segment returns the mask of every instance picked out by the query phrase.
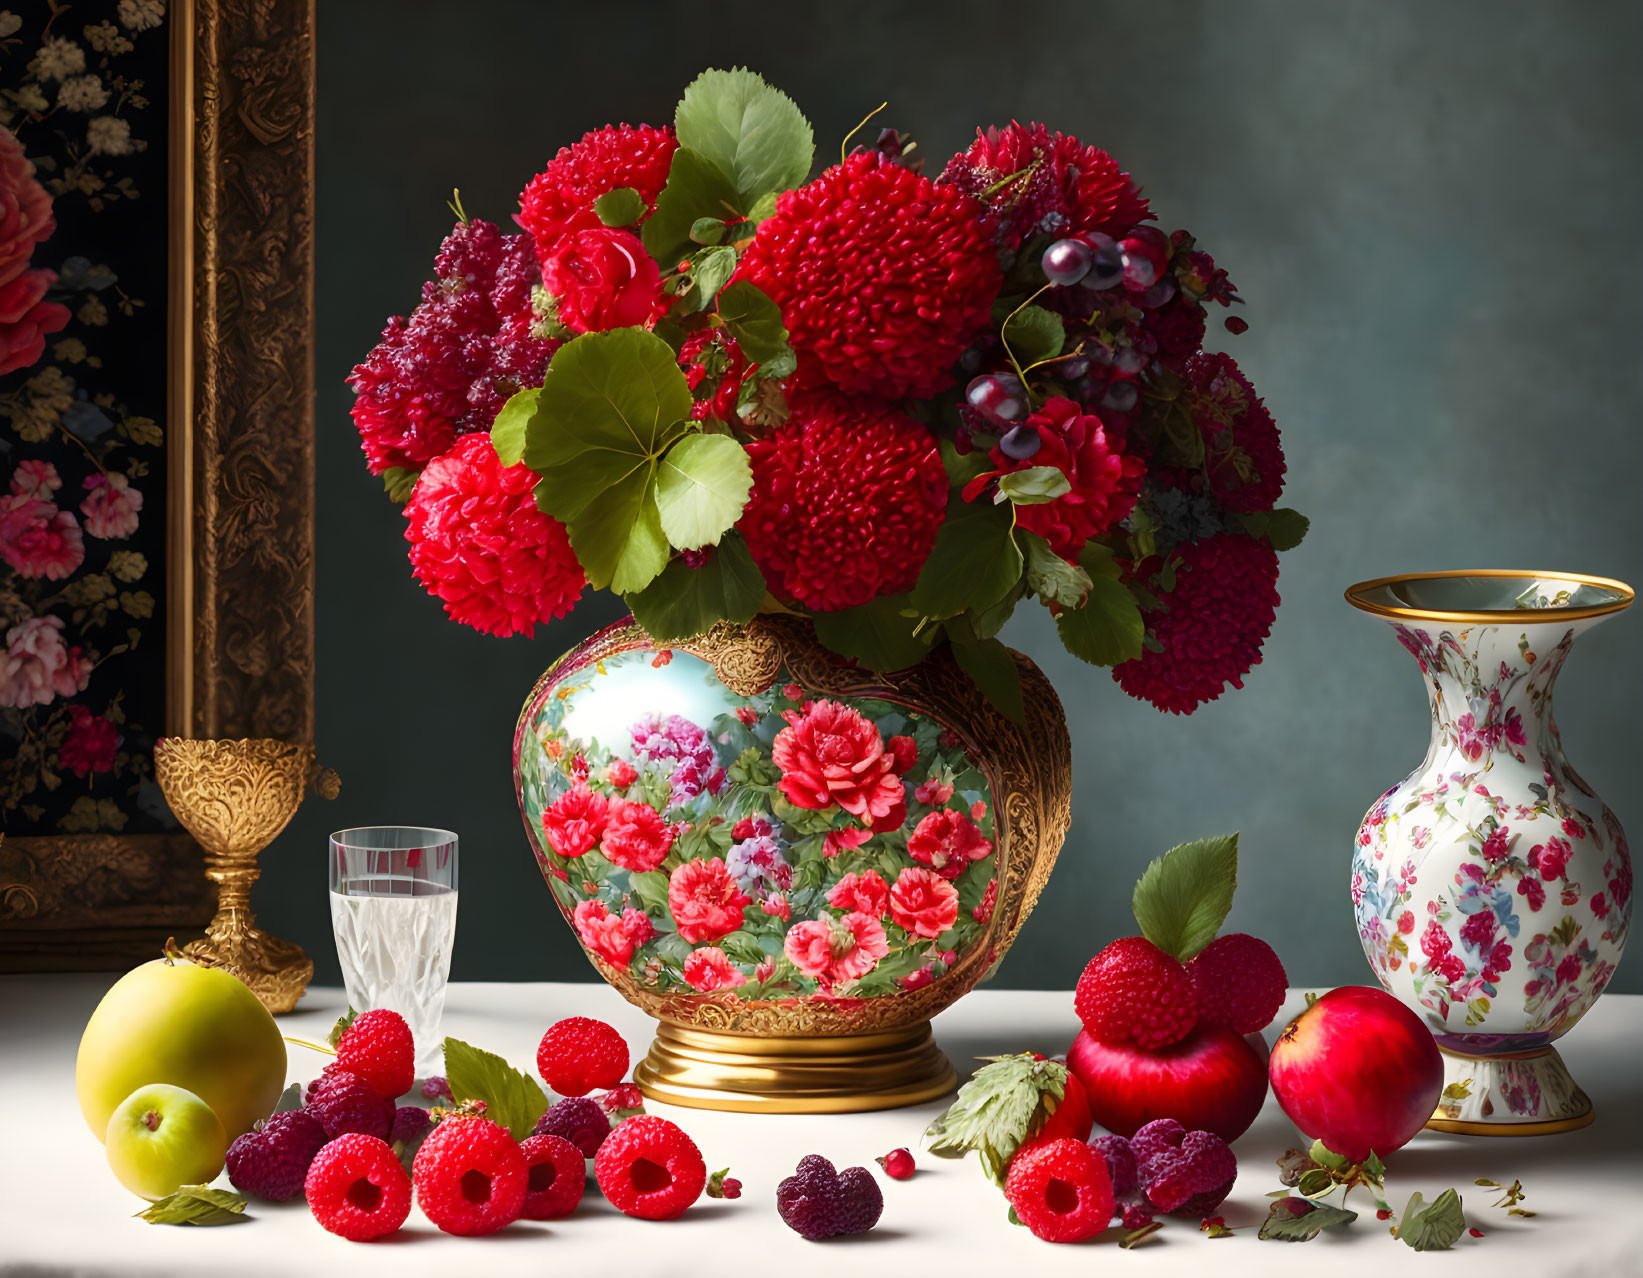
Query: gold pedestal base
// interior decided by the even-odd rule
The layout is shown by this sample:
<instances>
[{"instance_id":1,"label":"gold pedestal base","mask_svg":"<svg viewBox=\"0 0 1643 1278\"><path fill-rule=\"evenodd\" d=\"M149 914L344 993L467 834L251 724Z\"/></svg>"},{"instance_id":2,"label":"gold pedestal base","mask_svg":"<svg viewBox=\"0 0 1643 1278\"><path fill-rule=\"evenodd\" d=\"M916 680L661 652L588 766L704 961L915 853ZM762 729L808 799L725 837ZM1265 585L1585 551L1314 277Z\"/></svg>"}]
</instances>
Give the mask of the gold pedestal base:
<instances>
[{"instance_id":1,"label":"gold pedestal base","mask_svg":"<svg viewBox=\"0 0 1643 1278\"><path fill-rule=\"evenodd\" d=\"M241 979L272 1014L292 1012L314 973L314 963L301 947L249 925L225 926L214 918L203 937L183 947L182 952L190 961L207 966L221 966Z\"/></svg>"},{"instance_id":2,"label":"gold pedestal base","mask_svg":"<svg viewBox=\"0 0 1643 1278\"><path fill-rule=\"evenodd\" d=\"M1532 1052L1483 1058L1467 1056L1443 1048L1446 1094L1426 1126L1430 1130L1481 1136L1530 1136L1556 1134L1584 1128L1596 1117L1590 1098L1574 1081L1556 1049L1548 1046Z\"/></svg>"},{"instance_id":3,"label":"gold pedestal base","mask_svg":"<svg viewBox=\"0 0 1643 1278\"><path fill-rule=\"evenodd\" d=\"M936 1100L956 1088L957 1073L935 1044L927 1023L896 1031L829 1037L767 1037L699 1030L662 1023L648 1054L633 1073L644 1095L659 1102L693 1108L750 1113L849 1113L894 1108Z\"/></svg>"}]
</instances>

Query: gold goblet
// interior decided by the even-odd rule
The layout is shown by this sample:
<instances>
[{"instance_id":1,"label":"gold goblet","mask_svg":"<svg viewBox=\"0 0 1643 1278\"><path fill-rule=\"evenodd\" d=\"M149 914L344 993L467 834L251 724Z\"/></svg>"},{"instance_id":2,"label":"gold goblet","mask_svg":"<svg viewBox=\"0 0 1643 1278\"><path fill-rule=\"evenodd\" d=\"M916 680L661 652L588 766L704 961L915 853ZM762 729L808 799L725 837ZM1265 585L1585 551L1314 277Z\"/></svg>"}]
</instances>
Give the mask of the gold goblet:
<instances>
[{"instance_id":1,"label":"gold goblet","mask_svg":"<svg viewBox=\"0 0 1643 1278\"><path fill-rule=\"evenodd\" d=\"M300 947L257 928L249 903L251 886L259 876L257 856L286 826L311 786L325 798L335 798L340 788L336 773L315 763L313 746L270 739L196 740L164 737L155 747L156 778L174 815L206 851L206 876L218 887L218 908L203 937L183 947L184 956L199 964L221 966L237 975L273 1014L291 1011L314 973L313 961Z\"/></svg>"}]
</instances>

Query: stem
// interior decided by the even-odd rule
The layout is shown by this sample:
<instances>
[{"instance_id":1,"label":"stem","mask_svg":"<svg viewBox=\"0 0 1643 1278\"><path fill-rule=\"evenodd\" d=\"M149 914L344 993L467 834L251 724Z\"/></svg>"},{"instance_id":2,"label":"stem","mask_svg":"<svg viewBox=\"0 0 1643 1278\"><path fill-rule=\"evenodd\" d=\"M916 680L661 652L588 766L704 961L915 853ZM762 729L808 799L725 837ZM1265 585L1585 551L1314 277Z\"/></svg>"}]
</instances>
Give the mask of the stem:
<instances>
[{"instance_id":1,"label":"stem","mask_svg":"<svg viewBox=\"0 0 1643 1278\"><path fill-rule=\"evenodd\" d=\"M1022 384L1031 406L1031 390L1027 383L1026 374L1010 346L1005 330L1012 319L1052 286L1048 282L1029 296L1010 313L1000 325L1000 340L1010 362Z\"/></svg>"},{"instance_id":2,"label":"stem","mask_svg":"<svg viewBox=\"0 0 1643 1278\"><path fill-rule=\"evenodd\" d=\"M333 1057L337 1055L334 1049L306 1040L292 1036L286 1035L282 1036L286 1041Z\"/></svg>"},{"instance_id":3,"label":"stem","mask_svg":"<svg viewBox=\"0 0 1643 1278\"><path fill-rule=\"evenodd\" d=\"M978 198L984 201L989 197L1015 181L1033 173L1042 161L1036 159L1032 164L1005 177L983 190Z\"/></svg>"},{"instance_id":4,"label":"stem","mask_svg":"<svg viewBox=\"0 0 1643 1278\"><path fill-rule=\"evenodd\" d=\"M841 164L847 159L847 150L850 140L865 127L868 122L876 115L887 108L889 102L885 101L868 113L845 137L841 143L840 160Z\"/></svg>"}]
</instances>

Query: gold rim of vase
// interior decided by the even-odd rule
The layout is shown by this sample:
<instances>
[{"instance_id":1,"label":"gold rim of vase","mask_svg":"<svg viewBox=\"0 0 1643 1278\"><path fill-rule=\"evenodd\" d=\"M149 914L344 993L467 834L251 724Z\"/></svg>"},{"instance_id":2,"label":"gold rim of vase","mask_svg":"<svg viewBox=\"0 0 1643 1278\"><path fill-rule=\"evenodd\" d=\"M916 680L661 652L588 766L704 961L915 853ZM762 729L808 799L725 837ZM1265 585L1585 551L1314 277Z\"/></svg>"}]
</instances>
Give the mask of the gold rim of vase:
<instances>
[{"instance_id":1,"label":"gold rim of vase","mask_svg":"<svg viewBox=\"0 0 1643 1278\"><path fill-rule=\"evenodd\" d=\"M1525 1137L1556 1134L1581 1129L1591 1124L1595 1118L1595 1108L1588 1107L1584 1112L1564 1118L1522 1122L1465 1120L1434 1117L1425 1124L1426 1129L1453 1134L1493 1137Z\"/></svg>"},{"instance_id":2,"label":"gold rim of vase","mask_svg":"<svg viewBox=\"0 0 1643 1278\"><path fill-rule=\"evenodd\" d=\"M1570 622L1612 615L1630 606L1636 594L1626 582L1588 574L1555 571L1488 569L1461 569L1398 574L1360 582L1348 587L1344 593L1347 602L1365 613L1393 620L1450 622L1474 624L1499 624L1503 622ZM1520 579L1527 585L1538 580L1550 579L1612 592L1614 599L1591 605L1492 609L1439 609L1380 603L1368 597L1372 592L1409 584L1459 578Z\"/></svg>"}]
</instances>

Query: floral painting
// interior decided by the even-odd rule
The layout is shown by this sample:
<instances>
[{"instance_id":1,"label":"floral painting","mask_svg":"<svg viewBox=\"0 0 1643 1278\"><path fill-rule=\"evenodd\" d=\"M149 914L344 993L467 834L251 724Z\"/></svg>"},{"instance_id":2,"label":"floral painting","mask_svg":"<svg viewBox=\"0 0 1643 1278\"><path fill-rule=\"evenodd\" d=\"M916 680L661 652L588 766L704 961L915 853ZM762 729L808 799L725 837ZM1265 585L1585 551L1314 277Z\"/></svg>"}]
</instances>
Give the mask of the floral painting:
<instances>
[{"instance_id":1,"label":"floral painting","mask_svg":"<svg viewBox=\"0 0 1643 1278\"><path fill-rule=\"evenodd\" d=\"M765 693L741 697L723 687L708 664L685 653L639 649L618 654L561 680L520 727L521 799L535 851L557 899L589 953L655 992L720 993L747 1000L806 996L872 997L920 987L945 974L984 933L997 898L998 853L992 793L957 737L933 720L876 699L814 697L783 675Z\"/></svg>"},{"instance_id":2,"label":"floral painting","mask_svg":"<svg viewBox=\"0 0 1643 1278\"><path fill-rule=\"evenodd\" d=\"M164 620L166 315L167 29L165 0L53 1L0 7L0 245L0 829L20 835L155 831L173 824L153 780L151 750L164 708Z\"/></svg>"}]
</instances>

